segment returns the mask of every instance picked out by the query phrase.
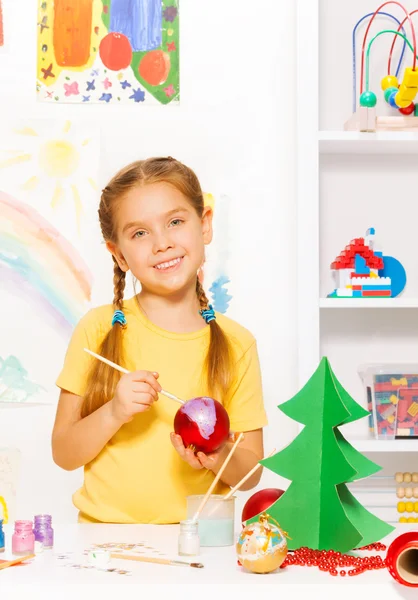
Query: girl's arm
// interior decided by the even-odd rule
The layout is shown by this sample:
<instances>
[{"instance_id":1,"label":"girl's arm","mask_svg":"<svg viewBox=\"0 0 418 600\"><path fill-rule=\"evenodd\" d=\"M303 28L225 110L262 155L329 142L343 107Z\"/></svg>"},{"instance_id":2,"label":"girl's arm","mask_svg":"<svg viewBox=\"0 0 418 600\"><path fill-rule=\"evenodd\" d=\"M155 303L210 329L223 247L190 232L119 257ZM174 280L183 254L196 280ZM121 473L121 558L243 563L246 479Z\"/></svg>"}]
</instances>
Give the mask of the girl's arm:
<instances>
[{"instance_id":1,"label":"girl's arm","mask_svg":"<svg viewBox=\"0 0 418 600\"><path fill-rule=\"evenodd\" d=\"M63 469L71 471L83 466L95 458L118 430L122 424L113 413L111 402L108 402L87 417L81 419L80 414L83 398L67 391L61 390L52 437L52 450L54 462Z\"/></svg>"},{"instance_id":2,"label":"girl's arm","mask_svg":"<svg viewBox=\"0 0 418 600\"><path fill-rule=\"evenodd\" d=\"M65 390L61 390L52 437L52 448L53 458L56 464L66 470L74 470L92 461L124 423L131 421L135 415L149 410L154 402L158 400L158 394L161 388L157 380L159 374L146 371L138 371L123 375L117 384L114 397L85 418L81 418L82 397Z\"/></svg>"},{"instance_id":3,"label":"girl's arm","mask_svg":"<svg viewBox=\"0 0 418 600\"><path fill-rule=\"evenodd\" d=\"M261 428L253 431L248 431L244 433L244 438L236 449L222 475L220 480L232 487L236 485L264 456L263 439L263 431ZM217 474L228 455L234 442L227 442L220 450L208 455L199 452L195 455L191 449L185 448L182 440L180 436L173 433L171 435L172 442L177 451L193 468L198 469L205 468ZM261 467L246 481L240 489L243 491L251 489L257 485L261 477L262 471Z\"/></svg>"},{"instance_id":4,"label":"girl's arm","mask_svg":"<svg viewBox=\"0 0 418 600\"><path fill-rule=\"evenodd\" d=\"M244 438L236 449L222 475L221 480L228 485L232 487L236 485L264 456L263 440L263 429L258 429L254 431L249 431L244 433ZM219 471L233 444L232 442L227 442L218 455L211 455L207 456L201 452L197 454L200 462L204 467L212 470L215 474ZM242 486L239 490L243 491L252 489L259 483L263 469L259 468Z\"/></svg>"}]
</instances>

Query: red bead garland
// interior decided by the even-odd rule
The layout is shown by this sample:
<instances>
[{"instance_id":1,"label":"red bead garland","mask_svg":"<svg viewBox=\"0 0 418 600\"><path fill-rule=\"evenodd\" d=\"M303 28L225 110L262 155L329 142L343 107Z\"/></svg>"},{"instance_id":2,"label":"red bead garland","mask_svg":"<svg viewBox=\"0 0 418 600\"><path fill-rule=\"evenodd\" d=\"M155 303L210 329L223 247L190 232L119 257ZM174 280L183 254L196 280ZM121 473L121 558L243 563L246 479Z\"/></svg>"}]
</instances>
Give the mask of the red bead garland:
<instances>
[{"instance_id":1,"label":"red bead garland","mask_svg":"<svg viewBox=\"0 0 418 600\"><path fill-rule=\"evenodd\" d=\"M313 550L306 547L302 547L289 553L280 568L284 568L291 565L317 567L322 571L329 572L331 576L353 576L358 575L368 570L376 570L386 568L385 561L380 556L360 557L344 554L330 550ZM367 551L386 551L386 545L379 543L375 543L359 548L358 550ZM343 568L338 573L337 569L342 567L349 568L347 571Z\"/></svg>"}]
</instances>

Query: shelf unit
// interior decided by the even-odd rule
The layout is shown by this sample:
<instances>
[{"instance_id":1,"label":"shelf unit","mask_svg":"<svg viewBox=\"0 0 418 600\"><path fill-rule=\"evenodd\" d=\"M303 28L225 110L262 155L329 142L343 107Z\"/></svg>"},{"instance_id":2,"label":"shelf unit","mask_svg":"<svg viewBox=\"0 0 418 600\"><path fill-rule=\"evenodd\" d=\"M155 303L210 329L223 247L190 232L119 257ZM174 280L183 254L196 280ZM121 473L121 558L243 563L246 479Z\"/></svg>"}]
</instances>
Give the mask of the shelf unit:
<instances>
[{"instance_id":1,"label":"shelf unit","mask_svg":"<svg viewBox=\"0 0 418 600\"><path fill-rule=\"evenodd\" d=\"M366 453L372 452L399 453L416 453L418 449L417 446L417 440L411 439L412 440L407 439L387 440L366 439L351 437L350 442L358 451Z\"/></svg>"},{"instance_id":2,"label":"shelf unit","mask_svg":"<svg viewBox=\"0 0 418 600\"><path fill-rule=\"evenodd\" d=\"M356 333L352 331L357 327L359 335L366 322L373 338L373 328L378 318L386 325L382 335L387 335L388 322L395 318L399 319L405 333L407 325L406 309L418 309L418 289L411 297L403 296L391 299L344 299L326 298L321 280L321 254L322 200L321 194L322 160L331 161L331 167L343 165L345 176L349 178L352 170L363 166L359 156L375 167L377 160L385 160L384 169L390 169L392 157L399 155L398 161L408 160L404 155L418 154L418 133L400 132L359 133L340 130L319 130L320 83L321 79L319 53L321 0L297 0L297 118L297 211L298 319L298 388L302 387L316 369L323 353L325 335L329 336L326 344L327 350L335 343L341 348L342 341L333 327L350 316L354 325L350 331L344 322L341 331L351 334L350 344L355 347ZM356 431L350 428L350 433L343 432L349 441L362 452L412 457L411 453L418 452L418 440L375 440L370 437L365 419ZM356 400L365 404L364 394L360 397L362 383L358 382L354 393L348 388ZM414 164L415 156L411 156L405 169ZM340 92L337 82L335 87L336 103ZM361 360L357 364L354 355L352 366L353 373ZM364 232L355 230L352 237L361 236ZM338 181L333 172L331 185ZM364 177L364 169L355 176ZM370 356L370 362L377 362L375 356ZM358 341L365 347L364 336ZM308 53L305 48L319 49ZM350 239L343 239L342 248ZM393 344L390 338L391 350L394 354ZM416 343L418 355L418 328ZM413 313L418 324L418 314ZM330 263L334 256L327 256Z\"/></svg>"},{"instance_id":3,"label":"shelf unit","mask_svg":"<svg viewBox=\"0 0 418 600\"><path fill-rule=\"evenodd\" d=\"M418 134L411 132L386 132L366 133L347 131L318 131L318 150L320 154L373 154L377 155L386 154L392 155L397 154L418 154Z\"/></svg>"},{"instance_id":4,"label":"shelf unit","mask_svg":"<svg viewBox=\"0 0 418 600\"><path fill-rule=\"evenodd\" d=\"M325 309L348 309L346 308L359 310L360 309L396 309L394 308L402 309L409 308L413 309L418 308L418 298L398 297L394 298L381 299L365 298L319 298L319 304L320 308Z\"/></svg>"}]
</instances>

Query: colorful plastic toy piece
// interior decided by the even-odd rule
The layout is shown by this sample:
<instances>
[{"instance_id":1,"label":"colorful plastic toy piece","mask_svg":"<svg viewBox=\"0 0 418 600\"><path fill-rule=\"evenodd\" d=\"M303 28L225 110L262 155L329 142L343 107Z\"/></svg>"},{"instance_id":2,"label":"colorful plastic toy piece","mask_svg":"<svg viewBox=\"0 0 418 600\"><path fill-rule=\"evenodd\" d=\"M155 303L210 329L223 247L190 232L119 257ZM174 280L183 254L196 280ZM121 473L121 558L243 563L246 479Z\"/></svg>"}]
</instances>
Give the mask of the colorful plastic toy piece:
<instances>
[{"instance_id":1,"label":"colorful plastic toy piece","mask_svg":"<svg viewBox=\"0 0 418 600\"><path fill-rule=\"evenodd\" d=\"M417 38L412 17L418 9L409 12L400 2L385 2L375 12L364 15L357 23L352 31L353 47L353 116L344 124L344 129L365 132L373 132L381 130L397 130L414 131L418 129L418 112L415 101L418 91L417 44ZM388 34L393 39L389 51L388 72L381 80L381 87L385 103L400 114L396 116L376 114L379 107L376 94L369 88L370 74L370 59L371 51L374 41L381 36ZM356 88L357 80L356 55L360 53L356 47L356 34L358 26L366 20L367 24L362 43L361 50L360 91L358 97ZM390 27L386 26L372 36L371 40L370 29L377 16L384 17L390 20ZM395 45L399 41L403 41L403 46L396 70L392 71L392 57ZM396 16L381 10L388 4L396 4L401 11L401 21ZM399 85L399 76L405 52L412 54L411 65L405 68Z\"/></svg>"}]
</instances>

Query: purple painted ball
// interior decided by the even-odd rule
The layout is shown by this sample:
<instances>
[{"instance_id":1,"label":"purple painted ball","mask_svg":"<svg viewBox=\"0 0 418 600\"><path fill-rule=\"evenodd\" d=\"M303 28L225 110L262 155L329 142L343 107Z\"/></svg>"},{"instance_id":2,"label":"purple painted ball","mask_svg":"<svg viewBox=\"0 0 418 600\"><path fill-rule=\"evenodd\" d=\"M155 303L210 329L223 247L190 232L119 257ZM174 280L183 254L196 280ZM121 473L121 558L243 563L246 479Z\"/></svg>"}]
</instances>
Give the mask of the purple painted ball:
<instances>
[{"instance_id":1,"label":"purple painted ball","mask_svg":"<svg viewBox=\"0 0 418 600\"><path fill-rule=\"evenodd\" d=\"M230 423L228 414L222 404L212 398L206 397L198 397L188 401L180 407L175 416L174 423L174 429L176 434L180 435L186 447L193 446L197 451L201 451L207 454L215 451L221 447L227 440L229 436Z\"/></svg>"}]
</instances>

